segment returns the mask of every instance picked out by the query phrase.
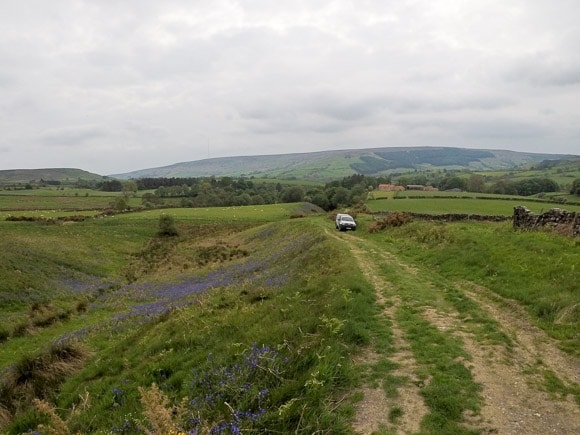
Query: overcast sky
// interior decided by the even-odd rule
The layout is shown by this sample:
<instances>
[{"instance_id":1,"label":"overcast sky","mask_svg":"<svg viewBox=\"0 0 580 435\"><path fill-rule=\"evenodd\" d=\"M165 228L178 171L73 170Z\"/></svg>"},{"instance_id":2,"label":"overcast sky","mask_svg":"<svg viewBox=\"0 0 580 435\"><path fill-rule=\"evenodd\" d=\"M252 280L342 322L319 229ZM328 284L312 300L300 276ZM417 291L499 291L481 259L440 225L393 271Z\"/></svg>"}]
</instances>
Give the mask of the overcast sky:
<instances>
[{"instance_id":1,"label":"overcast sky","mask_svg":"<svg viewBox=\"0 0 580 435\"><path fill-rule=\"evenodd\" d=\"M74 167L104 175L215 157L395 146L453 146L534 152L580 154L580 0L360 0L342 1L306 0L0 0L0 169Z\"/></svg>"}]
</instances>

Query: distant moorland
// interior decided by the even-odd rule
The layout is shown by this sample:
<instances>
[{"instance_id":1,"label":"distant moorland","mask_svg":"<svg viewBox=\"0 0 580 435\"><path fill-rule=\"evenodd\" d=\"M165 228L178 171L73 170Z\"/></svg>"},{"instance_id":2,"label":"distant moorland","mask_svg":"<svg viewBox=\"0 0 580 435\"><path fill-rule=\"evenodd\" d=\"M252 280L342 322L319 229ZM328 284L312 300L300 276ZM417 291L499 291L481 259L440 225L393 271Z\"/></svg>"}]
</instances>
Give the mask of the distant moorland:
<instances>
[{"instance_id":1,"label":"distant moorland","mask_svg":"<svg viewBox=\"0 0 580 435\"><path fill-rule=\"evenodd\" d=\"M564 155L527 153L510 151L435 147L410 147L408 148L385 148L350 150L341 150L307 153L217 158L186 162L158 168L144 169L127 173L110 175L120 179L156 177L194 177L217 176L240 176L260 178L272 178L328 181L356 174L371 175L375 176L437 169L459 170L464 169L484 171L505 170L528 164L538 163L545 160L555 160L573 157Z\"/></svg>"}]
</instances>

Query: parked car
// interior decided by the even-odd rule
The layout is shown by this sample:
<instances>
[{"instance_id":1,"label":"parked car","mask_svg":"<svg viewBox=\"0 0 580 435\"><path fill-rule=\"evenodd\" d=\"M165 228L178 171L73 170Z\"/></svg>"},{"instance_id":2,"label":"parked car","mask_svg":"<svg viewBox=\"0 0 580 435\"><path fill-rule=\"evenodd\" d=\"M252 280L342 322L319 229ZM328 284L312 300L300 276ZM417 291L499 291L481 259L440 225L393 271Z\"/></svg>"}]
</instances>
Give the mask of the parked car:
<instances>
[{"instance_id":1,"label":"parked car","mask_svg":"<svg viewBox=\"0 0 580 435\"><path fill-rule=\"evenodd\" d=\"M355 231L357 226L357 225L353 217L348 214L344 214L340 213L336 215L335 225L337 230L342 231L352 230Z\"/></svg>"}]
</instances>

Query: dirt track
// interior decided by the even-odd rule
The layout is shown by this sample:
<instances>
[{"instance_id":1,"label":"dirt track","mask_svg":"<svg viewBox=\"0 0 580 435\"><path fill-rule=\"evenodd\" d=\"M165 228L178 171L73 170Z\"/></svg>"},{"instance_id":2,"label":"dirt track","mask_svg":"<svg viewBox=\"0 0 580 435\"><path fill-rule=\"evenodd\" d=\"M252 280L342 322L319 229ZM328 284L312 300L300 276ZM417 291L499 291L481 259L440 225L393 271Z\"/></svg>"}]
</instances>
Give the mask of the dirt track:
<instances>
[{"instance_id":1,"label":"dirt track","mask_svg":"<svg viewBox=\"0 0 580 435\"><path fill-rule=\"evenodd\" d=\"M580 383L580 362L559 350L554 342L541 330L532 325L523 309L513 302L503 300L485 288L469 282L446 282L476 304L482 313L495 321L496 326L509 338L510 345L486 342L476 332L473 325L447 306L436 302L441 287L429 281L433 271L422 271L402 261L391 253L376 249L368 242L353 235L331 233L349 247L365 276L375 289L377 302L382 308L382 317L390 324L396 353L388 356L389 360L398 364L395 374L409 380L397 389L397 398L387 397L382 388L372 385L363 388L364 398L358 405L354 430L363 435L375 432L405 434L418 432L421 428L421 421L428 412L416 376L418 367L410 347L394 313L401 303L397 287L380 271L384 264L396 265L398 272L418 281L429 293L429 299L414 302L421 308L421 316L440 331L461 338L464 350L471 356L464 362L474 379L482 388L483 405L477 414L464 416L463 426L484 434L580 434L580 407L570 393L566 397L548 393L543 383L546 373L554 376L565 385L577 387ZM357 360L363 368L384 357L371 349ZM398 419L389 419L389 414L395 407L403 411Z\"/></svg>"}]
</instances>

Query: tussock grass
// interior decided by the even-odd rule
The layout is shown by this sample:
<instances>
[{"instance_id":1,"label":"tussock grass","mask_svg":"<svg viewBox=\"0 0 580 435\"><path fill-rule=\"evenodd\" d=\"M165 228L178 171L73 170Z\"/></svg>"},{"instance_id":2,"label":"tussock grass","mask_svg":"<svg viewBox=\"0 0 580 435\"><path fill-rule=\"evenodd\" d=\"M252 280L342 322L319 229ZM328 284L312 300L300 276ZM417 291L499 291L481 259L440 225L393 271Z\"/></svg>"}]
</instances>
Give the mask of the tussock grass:
<instances>
[{"instance_id":1,"label":"tussock grass","mask_svg":"<svg viewBox=\"0 0 580 435\"><path fill-rule=\"evenodd\" d=\"M0 379L0 407L13 416L27 407L34 399L53 399L59 385L71 375L82 368L90 353L81 343L69 341L60 343L55 343L48 347L45 351L22 357L6 370L2 372Z\"/></svg>"}]
</instances>

